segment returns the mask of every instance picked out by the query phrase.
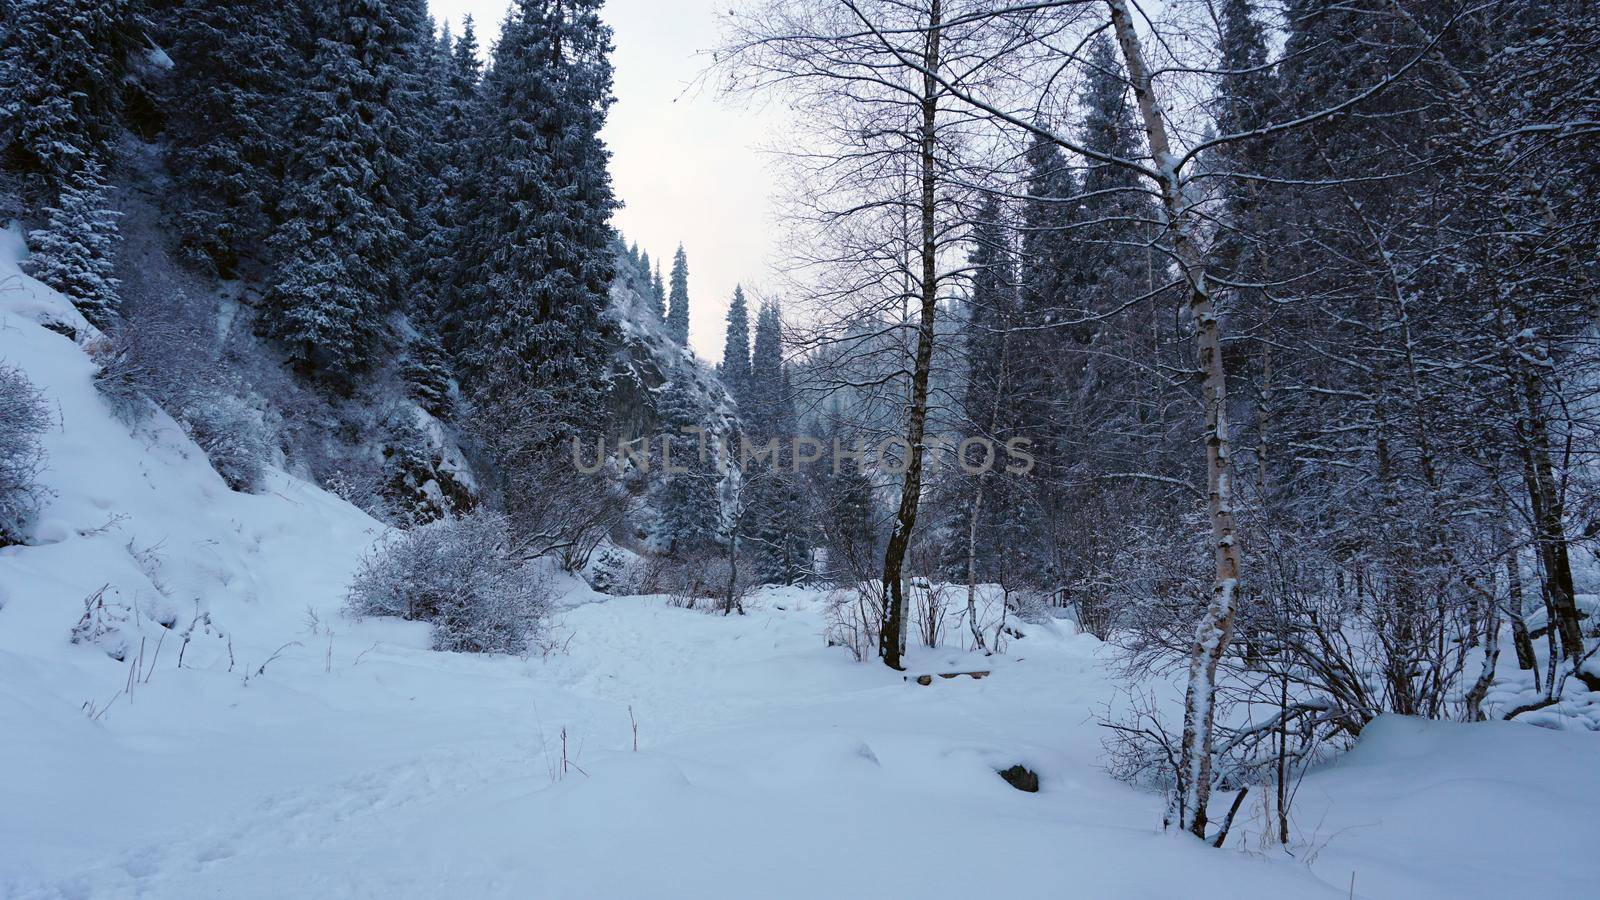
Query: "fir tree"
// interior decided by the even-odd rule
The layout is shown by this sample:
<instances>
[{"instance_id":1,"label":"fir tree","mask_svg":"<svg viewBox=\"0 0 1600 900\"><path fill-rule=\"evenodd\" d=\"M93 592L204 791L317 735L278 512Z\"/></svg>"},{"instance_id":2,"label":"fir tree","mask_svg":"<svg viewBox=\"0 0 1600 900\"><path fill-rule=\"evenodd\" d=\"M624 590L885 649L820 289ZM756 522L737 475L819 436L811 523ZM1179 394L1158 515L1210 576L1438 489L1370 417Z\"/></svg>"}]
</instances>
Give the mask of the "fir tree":
<instances>
[{"instance_id":1,"label":"fir tree","mask_svg":"<svg viewBox=\"0 0 1600 900\"><path fill-rule=\"evenodd\" d=\"M401 254L406 237L403 215L404 173L393 149L402 144L399 122L392 108L401 79L399 46L393 38L401 26L384 0L336 0L323 19L323 33L312 61L307 106L302 110L283 203L284 220L273 236L277 276L268 294L268 325L301 366L343 377L368 365L376 353L383 330L382 319L395 303Z\"/></svg>"},{"instance_id":2,"label":"fir tree","mask_svg":"<svg viewBox=\"0 0 1600 900\"><path fill-rule=\"evenodd\" d=\"M667 301L665 285L659 262L656 263L652 281L652 292L654 304L653 308L658 320L665 321L667 313Z\"/></svg>"},{"instance_id":3,"label":"fir tree","mask_svg":"<svg viewBox=\"0 0 1600 900\"><path fill-rule=\"evenodd\" d=\"M413 338L408 348L407 358L401 368L401 374L422 408L435 417L444 420L450 419L454 411L451 387L453 371L443 347L435 337L425 331Z\"/></svg>"},{"instance_id":4,"label":"fir tree","mask_svg":"<svg viewBox=\"0 0 1600 900\"><path fill-rule=\"evenodd\" d=\"M25 263L25 271L69 298L90 323L105 329L117 314L120 302L114 261L118 232L116 221L119 214L108 208L101 165L90 157L62 184L56 206L43 209L48 219L46 227L31 232L28 237L32 254Z\"/></svg>"},{"instance_id":5,"label":"fir tree","mask_svg":"<svg viewBox=\"0 0 1600 900\"><path fill-rule=\"evenodd\" d=\"M828 436L829 450L825 456L834 462L820 467L813 480L818 486L818 512L809 518L817 521L823 545L827 552L827 571L821 574L837 582L849 583L866 579L871 571L881 560L876 531L879 515L871 479L854 456L848 453L832 454L835 441L841 449L851 449L850 442L842 430L836 429ZM836 420L840 417L836 411L830 418Z\"/></svg>"},{"instance_id":6,"label":"fir tree","mask_svg":"<svg viewBox=\"0 0 1600 900\"><path fill-rule=\"evenodd\" d=\"M796 463L788 439L794 435L797 423L787 375L782 356L781 313L776 303L766 302L758 313L741 415L743 426L755 443L778 439L781 450L771 468L747 473L744 529L754 550L754 570L764 582L792 584L810 575L810 545L804 506L803 475L794 471Z\"/></svg>"},{"instance_id":7,"label":"fir tree","mask_svg":"<svg viewBox=\"0 0 1600 900\"><path fill-rule=\"evenodd\" d=\"M543 445L600 427L603 381L615 335L606 314L615 261L609 218L615 206L607 165L609 155L599 135L612 99L611 32L598 18L599 0L521 0L507 19L481 90L484 115L467 171L456 257L460 262L453 301L462 325L456 346L468 379L482 391L484 412L502 411L527 423L516 439L526 447Z\"/></svg>"},{"instance_id":8,"label":"fir tree","mask_svg":"<svg viewBox=\"0 0 1600 900\"><path fill-rule=\"evenodd\" d=\"M453 39L443 73L444 87L442 104L438 117L439 129L435 138L440 158L439 193L425 213L433 225L423 242L418 297L413 310L421 318L432 321L449 346L454 346L460 333L460 308L446 301L461 270L456 254L463 241L461 233L464 198L470 190L465 177L472 164L473 140L479 112L481 67L473 17L464 16L460 35Z\"/></svg>"},{"instance_id":9,"label":"fir tree","mask_svg":"<svg viewBox=\"0 0 1600 900\"><path fill-rule=\"evenodd\" d=\"M656 412L661 425L666 457L662 460L663 468L669 463L673 469L664 471L658 494L660 520L655 543L668 555L682 558L709 550L714 545L720 530L719 478L710 451L710 436L683 430L700 425L695 401L683 383L673 381L662 386L657 395Z\"/></svg>"},{"instance_id":10,"label":"fir tree","mask_svg":"<svg viewBox=\"0 0 1600 900\"><path fill-rule=\"evenodd\" d=\"M129 53L140 44L144 23L136 13L136 0L16 0L8 13L7 27L0 36L0 152L7 167L37 179L36 192L49 200L66 179L104 147L118 125Z\"/></svg>"},{"instance_id":11,"label":"fir tree","mask_svg":"<svg viewBox=\"0 0 1600 900\"><path fill-rule=\"evenodd\" d=\"M680 345L686 346L689 329L688 271L684 249L680 243L675 254L671 272L669 303L666 319L669 332Z\"/></svg>"},{"instance_id":12,"label":"fir tree","mask_svg":"<svg viewBox=\"0 0 1600 900\"><path fill-rule=\"evenodd\" d=\"M179 191L177 225L185 250L225 277L235 277L242 256L261 250L277 209L289 151L291 108L302 67L300 52L311 40L295 7L272 0L187 0L172 13L170 52L178 74L170 79L168 168Z\"/></svg>"},{"instance_id":13,"label":"fir tree","mask_svg":"<svg viewBox=\"0 0 1600 900\"><path fill-rule=\"evenodd\" d=\"M1030 392L1045 389L1039 380L1024 385L1017 376L1039 378L1042 361L1030 356L1041 344L1036 331L1017 330L1021 321L1017 300L1015 265L1007 224L997 197L986 196L974 229L969 265L972 272L965 337L968 377L962 402L966 437L982 438L998 449L1012 439L1050 428L1047 422L1025 423L1025 416L1047 414L1050 395L1039 396ZM978 473L956 473L950 524L952 532L971 536L973 540L952 542L951 570L965 576L969 552L983 581L994 580L1028 552L1036 520L1025 507L1031 484L991 467ZM984 458L980 453L971 463L980 465Z\"/></svg>"},{"instance_id":14,"label":"fir tree","mask_svg":"<svg viewBox=\"0 0 1600 900\"><path fill-rule=\"evenodd\" d=\"M1042 485L1059 474L1058 463L1065 463L1066 452L1058 447L1056 423L1060 421L1063 344L1088 341L1089 328L1060 324L1083 318L1076 312L1086 274L1076 265L1074 242L1081 238L1071 230L1078 186L1059 147L1036 137L1026 150L1027 173L1026 196L1021 208L1017 324L1023 329L1011 338L1016 366L1007 376L1019 410L1019 435L1032 440Z\"/></svg>"},{"instance_id":15,"label":"fir tree","mask_svg":"<svg viewBox=\"0 0 1600 900\"><path fill-rule=\"evenodd\" d=\"M811 576L811 550L808 536L803 474L782 469L759 472L752 480L751 495L746 504L746 531L754 557L752 567L759 582L773 584L797 584Z\"/></svg>"},{"instance_id":16,"label":"fir tree","mask_svg":"<svg viewBox=\"0 0 1600 900\"><path fill-rule=\"evenodd\" d=\"M721 372L723 381L737 401L743 403L750 371L750 338L747 303L741 285L736 287L727 317L727 328Z\"/></svg>"},{"instance_id":17,"label":"fir tree","mask_svg":"<svg viewBox=\"0 0 1600 900\"><path fill-rule=\"evenodd\" d=\"M746 387L747 403L744 417L745 427L762 439L788 434L792 431L794 419L791 401L787 394L781 342L781 314L776 303L763 303L758 314L751 354L750 372Z\"/></svg>"}]
</instances>

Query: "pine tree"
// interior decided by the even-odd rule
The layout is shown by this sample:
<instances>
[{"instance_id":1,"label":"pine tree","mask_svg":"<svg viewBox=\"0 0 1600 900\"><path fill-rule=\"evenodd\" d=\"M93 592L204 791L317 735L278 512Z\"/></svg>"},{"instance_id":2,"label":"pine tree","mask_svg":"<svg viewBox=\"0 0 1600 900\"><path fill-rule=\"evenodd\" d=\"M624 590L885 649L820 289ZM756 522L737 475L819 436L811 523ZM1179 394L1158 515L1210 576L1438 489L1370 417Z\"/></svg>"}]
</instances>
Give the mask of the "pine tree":
<instances>
[{"instance_id":1,"label":"pine tree","mask_svg":"<svg viewBox=\"0 0 1600 900\"><path fill-rule=\"evenodd\" d=\"M404 143L393 107L401 80L400 24L385 0L336 0L325 14L290 164L282 206L284 219L272 238L277 275L268 295L267 325L301 367L343 377L370 364L383 334L383 317L395 304L406 233L402 211L407 184L394 148Z\"/></svg>"},{"instance_id":2,"label":"pine tree","mask_svg":"<svg viewBox=\"0 0 1600 900\"><path fill-rule=\"evenodd\" d=\"M680 243L675 254L671 272L669 303L666 320L669 332L680 345L686 346L689 329L688 271L684 249Z\"/></svg>"},{"instance_id":3,"label":"pine tree","mask_svg":"<svg viewBox=\"0 0 1600 900\"><path fill-rule=\"evenodd\" d=\"M1062 358L1065 344L1088 341L1089 328L1066 324L1081 319L1079 309L1085 274L1077 264L1076 245L1084 236L1071 230L1080 188L1058 146L1036 137L1024 154L1027 165L1026 196L1021 207L1017 325L1022 329L1011 338L1017 367L1007 375L1019 411L1019 436L1030 438L1038 464L1037 486L1044 491L1057 479L1071 454L1059 441L1065 403L1061 386L1068 362Z\"/></svg>"},{"instance_id":4,"label":"pine tree","mask_svg":"<svg viewBox=\"0 0 1600 900\"><path fill-rule=\"evenodd\" d=\"M36 179L35 191L48 202L67 177L103 148L118 126L129 54L139 45L144 25L134 0L16 0L9 12L7 27L0 37L0 153L6 166Z\"/></svg>"},{"instance_id":5,"label":"pine tree","mask_svg":"<svg viewBox=\"0 0 1600 900\"><path fill-rule=\"evenodd\" d=\"M656 263L652 281L653 308L658 320L665 321L667 313L667 299L665 286L659 262Z\"/></svg>"},{"instance_id":6,"label":"pine tree","mask_svg":"<svg viewBox=\"0 0 1600 900\"><path fill-rule=\"evenodd\" d=\"M758 314L751 354L750 371L746 389L747 401L743 419L746 428L763 439L792 433L794 422L792 403L786 392L781 340L781 314L776 303L768 302L763 304Z\"/></svg>"},{"instance_id":7,"label":"pine tree","mask_svg":"<svg viewBox=\"0 0 1600 900\"><path fill-rule=\"evenodd\" d=\"M442 420L451 419L454 410L451 388L453 373L448 356L440 342L428 331L423 330L410 342L406 359L400 371L412 393L424 410Z\"/></svg>"},{"instance_id":8,"label":"pine tree","mask_svg":"<svg viewBox=\"0 0 1600 900\"><path fill-rule=\"evenodd\" d=\"M440 193L426 213L433 225L423 242L419 289L421 295L414 304L417 317L431 321L448 346L457 346L460 338L460 308L446 299L457 289L461 266L456 254L463 241L464 198L471 192L465 177L472 164L473 142L480 106L481 65L473 18L469 15L463 18L461 34L454 38L443 74L444 91L436 140L440 154Z\"/></svg>"},{"instance_id":9,"label":"pine tree","mask_svg":"<svg viewBox=\"0 0 1600 900\"><path fill-rule=\"evenodd\" d=\"M743 403L746 392L750 369L750 336L747 303L741 285L736 287L727 317L727 328L721 372L723 381L737 402Z\"/></svg>"},{"instance_id":10,"label":"pine tree","mask_svg":"<svg viewBox=\"0 0 1600 900\"><path fill-rule=\"evenodd\" d=\"M659 528L655 538L658 547L669 556L684 558L709 550L715 543L720 530L719 476L710 454L710 436L682 430L700 425L696 403L684 384L674 381L662 386L657 395L656 411L663 433L666 455L662 462L682 471L664 471L659 487L657 505L660 512Z\"/></svg>"},{"instance_id":11,"label":"pine tree","mask_svg":"<svg viewBox=\"0 0 1600 900\"><path fill-rule=\"evenodd\" d=\"M821 574L837 582L848 583L865 580L881 559L876 530L880 516L871 479L851 453L832 454L834 441L843 449L853 449L847 435L840 429L834 429L828 437L829 450L825 455L833 464L819 466L812 480L817 486L818 510L807 518L818 523L818 530L827 554L827 571ZM836 412L828 418L837 421L840 415Z\"/></svg>"},{"instance_id":12,"label":"pine tree","mask_svg":"<svg viewBox=\"0 0 1600 900\"><path fill-rule=\"evenodd\" d=\"M744 399L741 403L741 423L751 441L760 445L776 438L781 449L771 467L747 472L744 503L745 528L754 552L753 570L761 580L771 583L794 583L810 575L810 539L806 528L804 475L794 471L795 461L789 440L795 433L797 421L782 352L780 308L773 302L764 303L758 314Z\"/></svg>"},{"instance_id":13,"label":"pine tree","mask_svg":"<svg viewBox=\"0 0 1600 900\"><path fill-rule=\"evenodd\" d=\"M1041 397L1027 391L1049 389L1019 382L1018 375L1038 377L1045 363L1031 355L1041 344L1038 331L1021 330L1014 255L999 198L988 194L975 222L969 265L972 272L965 335L967 378L963 400L964 436L983 439L1000 454L1010 439L1053 429L1054 421L1026 422L1024 416L1048 414L1049 396ZM981 472L952 472L951 532L970 536L970 540L952 542L951 570L965 578L970 561L982 581L996 581L1031 553L1038 526L1026 503L1032 483L1001 471L1003 461ZM971 464L979 466L985 455L977 453Z\"/></svg>"},{"instance_id":14,"label":"pine tree","mask_svg":"<svg viewBox=\"0 0 1600 900\"><path fill-rule=\"evenodd\" d=\"M226 278L236 276L241 257L261 251L277 210L289 152L291 109L303 65L299 52L311 42L295 7L273 0L186 0L172 13L170 54L176 67L167 100L169 141L168 166L180 196L176 199L178 228L185 250Z\"/></svg>"},{"instance_id":15,"label":"pine tree","mask_svg":"<svg viewBox=\"0 0 1600 900\"><path fill-rule=\"evenodd\" d=\"M603 382L615 336L606 313L615 261L609 218L615 206L607 165L609 155L599 135L611 100L610 30L598 19L599 0L521 0L508 18L481 88L483 116L465 177L453 304L462 324L456 348L468 380L481 391L481 413L516 417L523 424L515 437L524 450L601 428Z\"/></svg>"},{"instance_id":16,"label":"pine tree","mask_svg":"<svg viewBox=\"0 0 1600 900\"><path fill-rule=\"evenodd\" d=\"M748 546L753 549L752 571L760 582L774 584L797 584L814 574L811 570L811 550L808 535L803 474L781 469L759 472L752 480L751 496L747 499L745 513L748 524L744 530L749 536Z\"/></svg>"},{"instance_id":17,"label":"pine tree","mask_svg":"<svg viewBox=\"0 0 1600 900\"><path fill-rule=\"evenodd\" d=\"M90 157L62 184L56 206L44 208L47 219L46 227L30 232L28 239L32 253L24 265L28 273L66 296L90 323L105 329L117 314L120 302L114 264L118 213L108 208L101 164Z\"/></svg>"}]
</instances>

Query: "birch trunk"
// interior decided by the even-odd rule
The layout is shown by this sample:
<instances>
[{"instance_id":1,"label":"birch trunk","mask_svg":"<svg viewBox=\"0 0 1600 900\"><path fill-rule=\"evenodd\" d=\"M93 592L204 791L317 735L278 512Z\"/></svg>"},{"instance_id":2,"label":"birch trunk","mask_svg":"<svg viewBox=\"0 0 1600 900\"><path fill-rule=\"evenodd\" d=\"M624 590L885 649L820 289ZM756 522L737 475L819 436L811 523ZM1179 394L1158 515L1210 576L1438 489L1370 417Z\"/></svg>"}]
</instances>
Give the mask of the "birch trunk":
<instances>
[{"instance_id":1,"label":"birch trunk","mask_svg":"<svg viewBox=\"0 0 1600 900\"><path fill-rule=\"evenodd\" d=\"M1230 642L1236 618L1236 604L1240 565L1229 480L1229 443L1226 418L1226 391L1220 328L1207 279L1207 259L1194 231L1197 224L1189 213L1159 101L1125 0L1107 0L1115 33L1125 60L1156 169L1173 249L1189 290L1188 304L1195 331L1196 352L1203 376L1208 503L1215 570L1211 599L1196 628L1191 647L1179 770L1178 810L1181 827L1204 839L1213 768L1213 722L1217 664Z\"/></svg>"},{"instance_id":2,"label":"birch trunk","mask_svg":"<svg viewBox=\"0 0 1600 900\"><path fill-rule=\"evenodd\" d=\"M976 536L983 496L984 481L980 478L976 486L969 523L967 558L967 616L970 630L976 649L987 650L985 642L978 621L976 606L976 588L977 584L976 565Z\"/></svg>"},{"instance_id":3,"label":"birch trunk","mask_svg":"<svg viewBox=\"0 0 1600 900\"><path fill-rule=\"evenodd\" d=\"M933 347L937 292L935 213L935 150L938 85L936 77L940 61L942 17L941 0L931 0L923 61L919 160L920 190L920 315L915 354L906 438L908 457L896 519L886 548L882 580L884 606L878 653L886 665L897 670L902 669L906 622L904 584L904 564L914 528L920 500L929 379Z\"/></svg>"}]
</instances>

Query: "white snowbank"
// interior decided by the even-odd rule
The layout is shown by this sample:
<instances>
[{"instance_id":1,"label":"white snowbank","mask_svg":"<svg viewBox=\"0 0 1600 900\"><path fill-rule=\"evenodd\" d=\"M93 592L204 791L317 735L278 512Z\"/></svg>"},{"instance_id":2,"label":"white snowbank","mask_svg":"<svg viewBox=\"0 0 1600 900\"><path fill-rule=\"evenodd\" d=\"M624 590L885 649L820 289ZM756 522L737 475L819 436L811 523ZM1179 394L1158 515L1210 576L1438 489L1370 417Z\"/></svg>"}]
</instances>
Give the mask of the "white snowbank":
<instances>
[{"instance_id":1,"label":"white snowbank","mask_svg":"<svg viewBox=\"0 0 1600 900\"><path fill-rule=\"evenodd\" d=\"M1457 726L1381 720L1360 749L1301 786L1295 853L1218 851L1158 830L1162 799L1121 786L1102 773L1096 715L1113 692L1102 645L1065 627L1032 626L1004 655L980 660L992 676L917 684L824 645L823 597L799 588L765 592L742 618L669 608L662 598L603 598L570 581L549 654L524 660L431 653L421 624L346 620L338 613L348 575L381 526L341 500L276 471L260 496L229 492L194 445L164 416L131 435L94 394L89 361L73 343L35 323L60 301L16 272L16 242L0 255L0 299L0 359L25 370L59 410L62 427L48 436L50 501L39 520L39 546L0 549L0 897L41 897L1150 897L1349 897L1361 897L1582 896L1600 877L1593 810L1600 806L1596 736L1516 726ZM126 611L119 662L106 653L115 642L70 644L86 596L100 588ZM1015 792L995 772L1018 761L1042 774L1039 794ZM940 671L981 662L958 653L915 651L913 671ZM1252 844L1265 823L1242 822L1238 844ZM181 633L203 613L182 656Z\"/></svg>"}]
</instances>

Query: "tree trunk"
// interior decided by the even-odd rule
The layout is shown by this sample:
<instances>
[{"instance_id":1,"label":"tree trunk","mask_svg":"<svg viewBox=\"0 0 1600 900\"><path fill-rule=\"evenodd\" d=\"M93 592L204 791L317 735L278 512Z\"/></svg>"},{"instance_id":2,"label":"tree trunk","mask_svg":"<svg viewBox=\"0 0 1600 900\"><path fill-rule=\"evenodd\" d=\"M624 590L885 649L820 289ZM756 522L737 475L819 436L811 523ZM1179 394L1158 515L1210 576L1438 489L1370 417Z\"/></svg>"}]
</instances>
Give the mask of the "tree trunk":
<instances>
[{"instance_id":1,"label":"tree trunk","mask_svg":"<svg viewBox=\"0 0 1600 900\"><path fill-rule=\"evenodd\" d=\"M1506 563L1508 587L1508 616L1510 620L1514 645L1520 670L1535 670L1535 681L1538 682L1536 657L1524 616L1523 595L1518 549L1514 545L1508 549Z\"/></svg>"},{"instance_id":2,"label":"tree trunk","mask_svg":"<svg viewBox=\"0 0 1600 900\"><path fill-rule=\"evenodd\" d=\"M928 389L933 346L937 293L937 249L935 227L935 149L938 88L935 74L939 68L942 18L941 0L931 0L923 61L919 165L921 190L920 205L920 315L915 352L906 440L908 457L896 519L886 549L882 579L884 606L880 635L879 655L887 666L901 670L905 631L904 563L914 528L920 499Z\"/></svg>"},{"instance_id":3,"label":"tree trunk","mask_svg":"<svg viewBox=\"0 0 1600 900\"><path fill-rule=\"evenodd\" d=\"M974 640L976 649L986 650L986 645L978 621L976 609L976 540L977 530L983 496L983 480L981 476L976 484L969 526L967 556L967 614L970 631Z\"/></svg>"},{"instance_id":4,"label":"tree trunk","mask_svg":"<svg viewBox=\"0 0 1600 900\"><path fill-rule=\"evenodd\" d=\"M1212 597L1197 626L1191 648L1179 771L1179 811L1181 827L1204 839L1212 775L1212 745L1216 671L1234 631L1240 564L1230 485L1225 374L1223 366L1221 331L1210 292L1205 255L1194 233L1196 224L1189 213L1159 103L1126 0L1107 0L1115 33L1122 50L1157 172L1173 248L1189 289L1188 305L1195 331L1196 350L1202 372L1209 513L1214 562Z\"/></svg>"},{"instance_id":5,"label":"tree trunk","mask_svg":"<svg viewBox=\"0 0 1600 900\"><path fill-rule=\"evenodd\" d=\"M1538 379L1523 363L1521 367L1524 409L1524 439L1521 443L1525 477L1548 601L1555 617L1549 625L1559 634L1563 656L1573 662L1576 675L1592 690L1600 690L1600 677L1587 675L1575 669L1585 653L1566 536L1564 530L1564 506L1550 459L1551 454L1548 428L1542 408Z\"/></svg>"}]
</instances>

